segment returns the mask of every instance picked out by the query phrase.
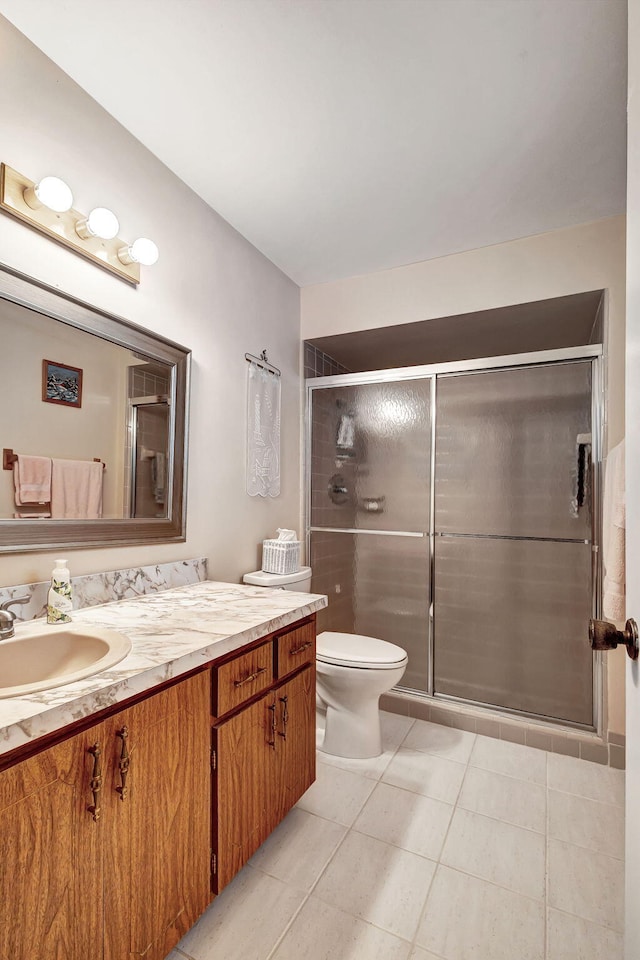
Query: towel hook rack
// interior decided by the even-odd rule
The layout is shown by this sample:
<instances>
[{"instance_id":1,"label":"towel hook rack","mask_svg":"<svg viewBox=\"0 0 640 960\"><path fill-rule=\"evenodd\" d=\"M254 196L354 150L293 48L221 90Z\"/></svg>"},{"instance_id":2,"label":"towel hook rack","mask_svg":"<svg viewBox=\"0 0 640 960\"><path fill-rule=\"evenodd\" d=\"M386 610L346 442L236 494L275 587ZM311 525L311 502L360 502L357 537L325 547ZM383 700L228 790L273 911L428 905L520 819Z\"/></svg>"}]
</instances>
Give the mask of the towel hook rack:
<instances>
[{"instance_id":1,"label":"towel hook rack","mask_svg":"<svg viewBox=\"0 0 640 960\"><path fill-rule=\"evenodd\" d=\"M259 357L257 357L249 353L245 353L245 360L248 362L253 362L264 369L278 377L282 376L279 368L269 362L266 349L263 349Z\"/></svg>"},{"instance_id":2,"label":"towel hook rack","mask_svg":"<svg viewBox=\"0 0 640 960\"><path fill-rule=\"evenodd\" d=\"M13 465L18 459L17 455L9 448L3 448L3 470L13 470Z\"/></svg>"}]
</instances>

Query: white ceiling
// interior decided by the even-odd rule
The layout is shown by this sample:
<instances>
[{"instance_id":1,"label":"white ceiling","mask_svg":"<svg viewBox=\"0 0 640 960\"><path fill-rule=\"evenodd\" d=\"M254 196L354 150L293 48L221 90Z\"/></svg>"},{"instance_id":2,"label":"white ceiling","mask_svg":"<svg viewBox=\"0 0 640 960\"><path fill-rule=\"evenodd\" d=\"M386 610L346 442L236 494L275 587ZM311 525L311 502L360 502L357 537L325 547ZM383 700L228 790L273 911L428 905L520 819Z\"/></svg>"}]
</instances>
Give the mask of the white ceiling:
<instances>
[{"instance_id":1,"label":"white ceiling","mask_svg":"<svg viewBox=\"0 0 640 960\"><path fill-rule=\"evenodd\" d=\"M108 0L0 0L0 11L206 201L301 286L462 251L621 213L625 209L626 0Z\"/></svg>"}]
</instances>

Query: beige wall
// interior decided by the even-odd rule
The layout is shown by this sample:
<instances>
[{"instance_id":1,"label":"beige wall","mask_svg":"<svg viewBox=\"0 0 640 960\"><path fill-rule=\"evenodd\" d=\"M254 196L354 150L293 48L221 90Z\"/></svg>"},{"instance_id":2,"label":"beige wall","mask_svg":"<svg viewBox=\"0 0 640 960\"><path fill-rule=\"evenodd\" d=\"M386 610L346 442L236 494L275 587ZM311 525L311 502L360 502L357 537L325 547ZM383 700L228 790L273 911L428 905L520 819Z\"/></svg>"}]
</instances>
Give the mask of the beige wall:
<instances>
[{"instance_id":1,"label":"beige wall","mask_svg":"<svg viewBox=\"0 0 640 960\"><path fill-rule=\"evenodd\" d=\"M306 339L465 313L603 288L607 291L608 415L608 446L616 445L624 433L625 217L614 217L567 229L371 274L304 288L301 292L302 338ZM608 708L609 728L618 732L624 731L624 654L617 651L608 660Z\"/></svg>"},{"instance_id":2,"label":"beige wall","mask_svg":"<svg viewBox=\"0 0 640 960\"><path fill-rule=\"evenodd\" d=\"M0 261L57 288L183 344L193 351L186 543L70 552L70 566L73 574L207 555L213 578L235 580L258 565L258 543L278 526L297 527L299 519L300 400L299 377L299 289L203 202L4 19L0 18L0 115L2 119L2 160L34 180L49 173L64 177L73 188L76 208L87 213L95 205L111 206L119 216L122 237L151 236L160 247L160 259L153 268L142 268L142 282L136 290L8 217L0 216ZM265 347L282 372L282 496L270 501L245 495L244 449L246 365L244 351L259 352ZM0 556L0 584L9 585L48 578L54 553Z\"/></svg>"}]
</instances>

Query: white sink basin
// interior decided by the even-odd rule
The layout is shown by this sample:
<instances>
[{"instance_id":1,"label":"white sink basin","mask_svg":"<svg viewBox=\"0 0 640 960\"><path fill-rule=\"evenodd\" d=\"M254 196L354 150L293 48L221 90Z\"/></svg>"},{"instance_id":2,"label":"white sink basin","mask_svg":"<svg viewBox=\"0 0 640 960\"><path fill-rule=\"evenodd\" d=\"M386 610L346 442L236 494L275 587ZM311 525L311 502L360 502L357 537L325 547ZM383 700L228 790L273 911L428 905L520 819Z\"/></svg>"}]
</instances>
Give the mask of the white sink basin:
<instances>
[{"instance_id":1,"label":"white sink basin","mask_svg":"<svg viewBox=\"0 0 640 960\"><path fill-rule=\"evenodd\" d=\"M100 673L124 659L131 650L131 641L124 635L114 630L76 624L47 624L39 621L35 623L16 626L16 636L0 642L0 698L21 696L67 684Z\"/></svg>"}]
</instances>

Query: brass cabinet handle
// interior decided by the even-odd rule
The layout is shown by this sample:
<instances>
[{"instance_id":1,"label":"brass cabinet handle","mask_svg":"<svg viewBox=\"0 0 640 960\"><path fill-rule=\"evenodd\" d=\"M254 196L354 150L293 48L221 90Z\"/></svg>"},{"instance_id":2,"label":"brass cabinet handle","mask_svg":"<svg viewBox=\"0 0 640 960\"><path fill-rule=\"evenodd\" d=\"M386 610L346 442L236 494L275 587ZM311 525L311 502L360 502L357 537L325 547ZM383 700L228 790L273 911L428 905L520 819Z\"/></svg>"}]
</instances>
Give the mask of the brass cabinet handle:
<instances>
[{"instance_id":1,"label":"brass cabinet handle","mask_svg":"<svg viewBox=\"0 0 640 960\"><path fill-rule=\"evenodd\" d=\"M270 725L271 729L272 739L267 741L269 746L271 746L275 751L276 747L276 731L277 727L276 716L276 706L275 701L272 705L271 703L268 708L271 713L271 721Z\"/></svg>"},{"instance_id":2,"label":"brass cabinet handle","mask_svg":"<svg viewBox=\"0 0 640 960\"><path fill-rule=\"evenodd\" d=\"M281 716L283 728L282 732L279 731L279 735L282 739L286 741L287 725L289 720L288 707L288 698L285 694L285 696L279 698L280 702L283 706L282 707Z\"/></svg>"},{"instance_id":3,"label":"brass cabinet handle","mask_svg":"<svg viewBox=\"0 0 640 960\"><path fill-rule=\"evenodd\" d=\"M234 680L234 686L239 687L247 683L252 682L258 678L258 676L265 672L267 668L265 667L260 667L255 671L247 676L243 679L239 680Z\"/></svg>"},{"instance_id":4,"label":"brass cabinet handle","mask_svg":"<svg viewBox=\"0 0 640 960\"><path fill-rule=\"evenodd\" d=\"M117 731L116 736L120 738L122 742L121 747L121 752L118 765L121 778L121 785L116 788L116 792L118 792L122 801L126 799L128 792L126 782L129 771L130 763L130 756L127 743L129 734L128 727L124 726L121 730Z\"/></svg>"},{"instance_id":5,"label":"brass cabinet handle","mask_svg":"<svg viewBox=\"0 0 640 960\"><path fill-rule=\"evenodd\" d=\"M302 653L310 647L312 646L312 641L306 641L299 646L295 648L291 648L289 652L290 656L294 656Z\"/></svg>"},{"instance_id":6,"label":"brass cabinet handle","mask_svg":"<svg viewBox=\"0 0 640 960\"><path fill-rule=\"evenodd\" d=\"M97 741L92 747L88 748L88 753L92 755L94 760L93 770L89 785L93 795L93 804L88 806L87 809L92 815L94 821L96 822L100 819L101 811L99 800L103 780L101 766L101 750L100 745Z\"/></svg>"}]
</instances>

